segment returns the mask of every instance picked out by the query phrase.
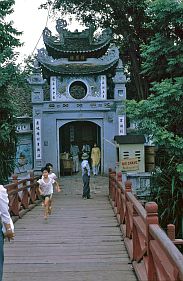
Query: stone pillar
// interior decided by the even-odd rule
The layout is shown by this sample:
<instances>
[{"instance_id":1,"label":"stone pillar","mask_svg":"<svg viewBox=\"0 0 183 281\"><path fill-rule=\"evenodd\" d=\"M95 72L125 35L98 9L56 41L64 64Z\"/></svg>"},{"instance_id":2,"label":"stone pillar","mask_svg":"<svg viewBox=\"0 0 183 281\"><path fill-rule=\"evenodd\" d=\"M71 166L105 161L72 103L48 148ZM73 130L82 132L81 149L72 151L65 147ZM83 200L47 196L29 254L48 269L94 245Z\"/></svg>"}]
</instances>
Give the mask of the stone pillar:
<instances>
[{"instance_id":1,"label":"stone pillar","mask_svg":"<svg viewBox=\"0 0 183 281\"><path fill-rule=\"evenodd\" d=\"M127 83L126 77L124 74L123 65L121 59L119 59L119 61L118 65L116 69L116 73L113 79L114 85L115 85L114 90L114 98L116 102L116 114L117 118L116 122L117 126L116 131L116 135L126 135L126 117L125 106L123 102L122 101L126 99L126 85L125 87L126 81Z\"/></svg>"},{"instance_id":2,"label":"stone pillar","mask_svg":"<svg viewBox=\"0 0 183 281\"><path fill-rule=\"evenodd\" d=\"M125 87L126 81L127 83L126 76L124 74L123 65L121 59L119 59L119 61L118 65L116 69L116 73L113 79L114 85L115 83L114 94L114 98L116 101L119 100L125 100L126 98L126 85Z\"/></svg>"},{"instance_id":3,"label":"stone pillar","mask_svg":"<svg viewBox=\"0 0 183 281\"><path fill-rule=\"evenodd\" d=\"M41 69L38 65L36 61L34 67L33 72L27 80L31 87L32 91L32 103L38 103L43 102L44 98L43 91L43 86L45 83L45 79L44 81L41 75Z\"/></svg>"},{"instance_id":4,"label":"stone pillar","mask_svg":"<svg viewBox=\"0 0 183 281\"><path fill-rule=\"evenodd\" d=\"M43 101L44 103L43 85L45 84L45 79L44 81L41 75L41 70L36 61L35 63L33 73L27 80L30 85L32 89L32 94L33 114L33 132L34 162L34 168L33 166L34 171L38 170L38 172L41 168L43 164L42 155L42 149L43 145L42 140L42 111Z\"/></svg>"}]
</instances>

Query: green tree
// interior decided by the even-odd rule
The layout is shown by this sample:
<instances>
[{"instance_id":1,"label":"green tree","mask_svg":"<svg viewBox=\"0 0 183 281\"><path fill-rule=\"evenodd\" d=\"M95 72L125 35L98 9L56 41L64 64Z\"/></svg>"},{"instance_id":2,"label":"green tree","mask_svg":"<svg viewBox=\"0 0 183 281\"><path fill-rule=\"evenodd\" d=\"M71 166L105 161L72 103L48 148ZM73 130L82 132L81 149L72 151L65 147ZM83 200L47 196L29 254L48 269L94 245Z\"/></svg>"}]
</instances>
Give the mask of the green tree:
<instances>
[{"instance_id":1,"label":"green tree","mask_svg":"<svg viewBox=\"0 0 183 281\"><path fill-rule=\"evenodd\" d=\"M151 2L147 10L148 15L151 19L149 23L151 29L154 29L155 33L146 45L142 44L142 56L144 59L142 66L143 68L143 72L151 82L150 96L147 100L143 100L138 103L134 101L129 103L128 112L128 116L132 119L138 120L138 125L139 129L153 136L154 141L159 145L166 146L172 149L172 153L181 154L183 130L182 122L183 120L182 115L183 109L182 105L183 93L183 80L182 76L183 70L183 46L182 42L183 34L183 2L175 0L156 0Z\"/></svg>"},{"instance_id":2,"label":"green tree","mask_svg":"<svg viewBox=\"0 0 183 281\"><path fill-rule=\"evenodd\" d=\"M148 6L147 13L150 20L149 23L150 29L153 29L155 33L150 39L148 43L141 46L142 50L143 63L142 64L143 69L142 73L147 76L149 81L155 81L159 82L164 79L168 78L172 78L182 76L183 54L183 46L182 42L183 36L183 2L175 0L155 0Z\"/></svg>"},{"instance_id":3,"label":"green tree","mask_svg":"<svg viewBox=\"0 0 183 281\"><path fill-rule=\"evenodd\" d=\"M15 121L14 114L16 110L12 101L12 92L8 91L9 85L15 78L17 68L15 64L16 56L14 48L20 46L19 39L17 38L21 33L16 30L13 26L12 22L7 21L7 16L11 14L13 10L12 6L14 5L15 1L11 0L6 0L4 1L0 1L0 148L0 181L3 185L6 182L8 177L13 170L15 149L15 143L16 139L15 130Z\"/></svg>"},{"instance_id":4,"label":"green tree","mask_svg":"<svg viewBox=\"0 0 183 281\"><path fill-rule=\"evenodd\" d=\"M17 67L16 71L15 78L9 83L7 91L11 96L11 101L15 109L14 113L16 117L24 116L25 115L32 116L32 112L31 95L31 90L30 86L27 82L27 79L30 74L31 69L26 66L23 69L19 67Z\"/></svg>"},{"instance_id":5,"label":"green tree","mask_svg":"<svg viewBox=\"0 0 183 281\"><path fill-rule=\"evenodd\" d=\"M150 28L154 29L155 33L148 42L148 44L142 45L143 68L142 72L151 83L150 95L147 100L143 100L139 102L134 101L128 101L127 113L131 120L136 121L138 129L142 133L151 135L153 140L161 152L163 149L163 156L157 153L156 162L160 169L157 169L154 174L153 191L153 200L156 200L159 206L161 224L165 227L167 223L176 223L176 234L181 236L181 232L183 197L182 171L179 169L182 164L183 154L183 108L182 104L183 96L183 80L182 76L183 70L183 46L182 42L183 32L183 2L175 0L155 0L150 3L147 12L150 18Z\"/></svg>"}]
</instances>

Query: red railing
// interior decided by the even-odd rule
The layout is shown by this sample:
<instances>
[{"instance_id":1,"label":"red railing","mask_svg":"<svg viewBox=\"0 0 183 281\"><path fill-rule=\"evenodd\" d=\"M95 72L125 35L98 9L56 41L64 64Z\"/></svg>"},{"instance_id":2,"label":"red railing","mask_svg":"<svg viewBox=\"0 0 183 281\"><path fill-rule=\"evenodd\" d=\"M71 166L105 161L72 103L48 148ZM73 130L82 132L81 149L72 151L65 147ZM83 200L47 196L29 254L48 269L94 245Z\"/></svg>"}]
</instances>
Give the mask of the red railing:
<instances>
[{"instance_id":1,"label":"red railing","mask_svg":"<svg viewBox=\"0 0 183 281\"><path fill-rule=\"evenodd\" d=\"M39 193L37 184L36 184L38 177L34 177L33 175L29 178L18 180L16 175L15 174L12 178L12 183L9 184L4 186L7 190L9 199L9 207L10 213L14 221L21 217L28 211L38 204L40 202L39 197Z\"/></svg>"},{"instance_id":2,"label":"red railing","mask_svg":"<svg viewBox=\"0 0 183 281\"><path fill-rule=\"evenodd\" d=\"M138 279L141 281L183 281L183 256L176 246L174 244L183 244L183 239L175 239L175 230L174 225L168 225L167 230L168 228L167 235L159 225L158 220L158 205L154 202L147 202L144 207L132 193L132 184L128 179L123 187L121 173L117 174L113 171L109 169L109 197L118 221L121 230L124 237L124 241Z\"/></svg>"}]
</instances>

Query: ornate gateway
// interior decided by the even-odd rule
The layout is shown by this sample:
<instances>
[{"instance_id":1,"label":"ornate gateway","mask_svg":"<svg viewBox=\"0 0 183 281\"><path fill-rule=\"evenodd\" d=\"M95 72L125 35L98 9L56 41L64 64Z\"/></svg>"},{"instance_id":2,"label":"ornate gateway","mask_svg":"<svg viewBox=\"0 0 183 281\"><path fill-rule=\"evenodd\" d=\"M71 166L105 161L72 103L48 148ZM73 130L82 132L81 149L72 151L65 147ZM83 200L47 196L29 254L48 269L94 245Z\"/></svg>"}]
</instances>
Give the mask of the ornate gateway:
<instances>
[{"instance_id":1,"label":"ornate gateway","mask_svg":"<svg viewBox=\"0 0 183 281\"><path fill-rule=\"evenodd\" d=\"M61 172L60 155L65 152L69 153L71 142L77 144L81 152L82 146L86 143L92 147L95 142L101 147L101 173L107 173L109 167L114 168L116 155L114 140L114 135L122 135L126 134L126 119L124 101L126 97L126 87L125 89L126 78L123 71L123 65L119 55L119 51L114 44L111 44L112 37L112 33L109 28L103 31L100 35L97 35L93 25L81 32L78 31L72 32L68 30L66 21L59 19L56 24L57 35L52 35L52 32L47 28L44 29L43 34L45 49L39 49L37 56L37 64L35 64L35 71L29 79L32 89L33 116L34 124L34 164L35 170L39 170L47 162L52 162L55 170L59 173ZM45 89L49 89L49 97L48 95Z\"/></svg>"}]
</instances>

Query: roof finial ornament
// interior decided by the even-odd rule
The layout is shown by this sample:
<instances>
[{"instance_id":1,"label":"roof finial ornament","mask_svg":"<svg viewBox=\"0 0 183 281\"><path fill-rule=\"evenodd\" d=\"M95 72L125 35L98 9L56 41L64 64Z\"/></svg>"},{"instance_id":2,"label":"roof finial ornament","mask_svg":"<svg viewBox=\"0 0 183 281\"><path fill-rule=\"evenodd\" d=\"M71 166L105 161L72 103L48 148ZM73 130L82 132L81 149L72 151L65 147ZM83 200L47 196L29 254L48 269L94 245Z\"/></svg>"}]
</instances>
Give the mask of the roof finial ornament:
<instances>
[{"instance_id":1,"label":"roof finial ornament","mask_svg":"<svg viewBox=\"0 0 183 281\"><path fill-rule=\"evenodd\" d=\"M37 57L33 62L33 73L40 73L41 72L41 68L38 62Z\"/></svg>"},{"instance_id":2,"label":"roof finial ornament","mask_svg":"<svg viewBox=\"0 0 183 281\"><path fill-rule=\"evenodd\" d=\"M67 27L67 21L63 19L57 19L56 24L56 29L59 34L61 33L63 29Z\"/></svg>"}]
</instances>

